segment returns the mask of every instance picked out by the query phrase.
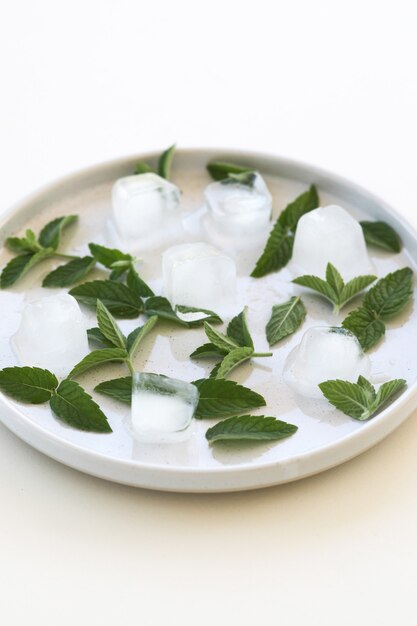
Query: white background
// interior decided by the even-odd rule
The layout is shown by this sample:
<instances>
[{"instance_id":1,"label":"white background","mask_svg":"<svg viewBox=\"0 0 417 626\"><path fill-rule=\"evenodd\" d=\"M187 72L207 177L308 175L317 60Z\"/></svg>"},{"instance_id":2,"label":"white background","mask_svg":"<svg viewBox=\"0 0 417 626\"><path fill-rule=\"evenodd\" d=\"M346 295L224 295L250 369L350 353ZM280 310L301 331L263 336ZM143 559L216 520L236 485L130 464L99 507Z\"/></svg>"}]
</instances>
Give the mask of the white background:
<instances>
[{"instance_id":1,"label":"white background","mask_svg":"<svg viewBox=\"0 0 417 626\"><path fill-rule=\"evenodd\" d=\"M416 77L417 41L414 2L304 0L239 2L73 0L69 2L15 0L3 5L0 26L0 205L5 208L42 184L75 169L118 156L165 147L176 140L180 146L212 146L261 150L309 161L350 178L382 196L417 226L416 205L417 86ZM175 495L135 490L79 474L40 455L0 426L0 621L4 626L107 625L281 624L329 626L415 624L417 568L417 424L415 415L388 439L369 452L339 468L298 483L256 492L216 496Z\"/></svg>"}]
</instances>

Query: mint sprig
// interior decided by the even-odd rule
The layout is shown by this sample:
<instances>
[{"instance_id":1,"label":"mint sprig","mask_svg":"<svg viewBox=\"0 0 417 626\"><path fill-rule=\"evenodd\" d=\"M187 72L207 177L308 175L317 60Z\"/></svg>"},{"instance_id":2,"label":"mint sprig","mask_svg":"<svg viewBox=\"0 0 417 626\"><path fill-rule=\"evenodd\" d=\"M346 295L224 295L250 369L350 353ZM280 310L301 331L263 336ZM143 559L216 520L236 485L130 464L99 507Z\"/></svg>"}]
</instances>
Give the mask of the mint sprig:
<instances>
[{"instance_id":1,"label":"mint sprig","mask_svg":"<svg viewBox=\"0 0 417 626\"><path fill-rule=\"evenodd\" d=\"M101 433L113 432L106 417L99 407L78 383L68 380L64 380L59 384L55 375L49 371L41 368L23 366L25 367L10 367L0 370L0 391L16 400L26 403L35 404L49 403L54 414L67 424L80 430Z\"/></svg>"},{"instance_id":2,"label":"mint sprig","mask_svg":"<svg viewBox=\"0 0 417 626\"><path fill-rule=\"evenodd\" d=\"M377 247L391 252L398 253L401 251L402 245L401 239L395 230L388 224L382 221L361 221L360 224L362 228L366 243L369 245Z\"/></svg>"},{"instance_id":3,"label":"mint sprig","mask_svg":"<svg viewBox=\"0 0 417 626\"><path fill-rule=\"evenodd\" d=\"M411 269L406 267L391 273L381 279L366 293L362 306L350 312L342 323L343 327L354 333L365 351L374 346L385 333L385 322L400 314L412 299L413 289L413 273Z\"/></svg>"},{"instance_id":4,"label":"mint sprig","mask_svg":"<svg viewBox=\"0 0 417 626\"><path fill-rule=\"evenodd\" d=\"M295 278L292 282L296 284L310 289L320 294L334 305L333 311L336 314L352 299L378 278L373 275L362 275L354 278L346 283L334 265L328 263L326 269L326 280L313 275L306 275Z\"/></svg>"},{"instance_id":5,"label":"mint sprig","mask_svg":"<svg viewBox=\"0 0 417 626\"><path fill-rule=\"evenodd\" d=\"M381 385L377 393L374 388L368 380L361 376L356 383L340 380L331 380L323 382L319 386L323 394L330 403L347 415L357 420L362 421L369 419L406 385L405 379L395 379Z\"/></svg>"},{"instance_id":6,"label":"mint sprig","mask_svg":"<svg viewBox=\"0 0 417 626\"><path fill-rule=\"evenodd\" d=\"M243 415L229 418L218 423L207 430L206 435L207 440L212 443L219 441L227 441L236 440L241 441L245 440L256 441L276 441L290 436L298 430L297 426L278 420L274 417Z\"/></svg>"},{"instance_id":7,"label":"mint sprig","mask_svg":"<svg viewBox=\"0 0 417 626\"><path fill-rule=\"evenodd\" d=\"M296 331L302 324L306 316L306 309L300 297L293 297L283 304L273 306L271 317L266 326L266 334L270 347Z\"/></svg>"},{"instance_id":8,"label":"mint sprig","mask_svg":"<svg viewBox=\"0 0 417 626\"><path fill-rule=\"evenodd\" d=\"M10 237L5 241L5 245L13 252L20 255L10 260L3 269L0 276L0 288L6 288L12 286L16 281L24 276L28 271L41 262L49 258L72 260L78 258L73 256L60 253L58 251L62 233L64 229L75 222L78 218L74 215L56 218L44 226L40 233L38 239L32 230L27 229L24 237Z\"/></svg>"},{"instance_id":9,"label":"mint sprig","mask_svg":"<svg viewBox=\"0 0 417 626\"><path fill-rule=\"evenodd\" d=\"M262 277L271 272L277 271L283 268L288 262L291 259L295 232L299 219L306 213L318 207L319 201L317 191L315 186L311 184L310 189L299 196L285 208L278 218L270 234L263 252L250 276L258 278Z\"/></svg>"}]
</instances>

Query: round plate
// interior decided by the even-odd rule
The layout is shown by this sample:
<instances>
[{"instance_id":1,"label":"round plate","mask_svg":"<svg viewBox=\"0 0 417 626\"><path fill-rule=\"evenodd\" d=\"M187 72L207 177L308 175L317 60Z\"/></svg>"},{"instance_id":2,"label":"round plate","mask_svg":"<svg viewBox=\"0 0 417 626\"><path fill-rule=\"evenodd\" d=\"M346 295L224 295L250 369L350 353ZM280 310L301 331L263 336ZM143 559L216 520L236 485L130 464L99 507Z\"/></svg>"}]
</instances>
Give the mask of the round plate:
<instances>
[{"instance_id":1,"label":"round plate","mask_svg":"<svg viewBox=\"0 0 417 626\"><path fill-rule=\"evenodd\" d=\"M371 353L373 381L379 382L396 377L407 378L408 388L396 401L369 422L360 423L337 411L325 401L311 401L295 396L282 381L282 367L287 354L300 340L302 331L313 325L339 325L349 308L336 318L326 302L306 292L303 297L309 313L302 329L276 346L271 359L256 359L237 370L234 379L264 395L268 406L258 412L296 424L299 428L294 436L276 443L240 444L235 443L209 445L204 435L212 420L194 420L189 441L173 444L141 444L133 439L128 428L129 408L109 398L92 392L111 422L113 434L105 435L80 432L67 427L54 417L47 405L23 405L0 395L0 418L5 425L28 444L57 460L79 470L107 479L141 487L173 491L216 492L257 488L291 481L322 471L354 457L384 438L403 421L417 405L416 383L417 365L414 354L417 343L417 321L411 314L411 306L387 328L386 338ZM358 218L381 219L395 227L405 243L400 255L369 250L378 276L407 265L415 268L417 259L417 236L413 229L385 203L352 183L316 168L281 158L254 153L213 150L178 150L174 159L172 178L183 192L183 212L189 240L200 239L195 211L202 206L202 192L209 179L204 166L210 159L220 159L249 165L262 172L273 195L275 216L311 183L316 183L322 204L339 203ZM110 243L107 238L111 187L117 178L131 174L137 161L142 159L155 164L158 154L146 154L107 163L76 173L40 191L2 216L0 227L1 239L30 227L36 232L53 217L74 213L80 216L79 224L65 235L61 249L85 255L88 242ZM147 337L135 363L136 369L159 373L190 381L207 376L213 363L190 361L189 354L205 340L202 329L184 330L161 324L159 333ZM248 275L256 255L242 254L238 261L240 276L236 312L249 304L249 322L257 350L264 351L267 347L264 329L273 305L288 299L294 292L287 269L260 279L250 279ZM52 292L40 287L43 276L56 266L56 262L48 261L33 270L13 288L1 292L0 367L17 364L9 340L18 326L24 303ZM160 249L144 253L140 273L157 291L160 287ZM91 393L97 382L128 374L121 365L105 366L79 378L79 382ZM121 320L121 326L127 332L139 324L140 320ZM87 327L95 325L94 313L85 309ZM0 265L8 261L11 254L3 249L0 253ZM90 278L107 277L105 272L96 269Z\"/></svg>"}]
</instances>

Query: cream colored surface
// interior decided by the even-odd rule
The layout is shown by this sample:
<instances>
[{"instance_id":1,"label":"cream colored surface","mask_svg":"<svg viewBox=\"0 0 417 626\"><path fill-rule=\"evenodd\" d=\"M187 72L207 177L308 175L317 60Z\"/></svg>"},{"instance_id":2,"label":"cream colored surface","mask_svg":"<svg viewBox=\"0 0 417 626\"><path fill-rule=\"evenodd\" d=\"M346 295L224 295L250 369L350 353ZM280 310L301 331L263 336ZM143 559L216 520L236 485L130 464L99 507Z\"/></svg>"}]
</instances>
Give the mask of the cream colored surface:
<instances>
[{"instance_id":1,"label":"cream colored surface","mask_svg":"<svg viewBox=\"0 0 417 626\"><path fill-rule=\"evenodd\" d=\"M40 185L78 167L121 155L163 147L176 139L183 145L222 145L275 152L314 163L351 178L387 200L417 226L415 161L417 88L414 67L417 50L414 28L413 2L352 1L349 5L325 1L266 2L213 2L203 6L185 1L153 3L76 1L66 6L46 0L34 3L17 0L6 8L0 26L0 63L7 96L0 99L1 206L5 207ZM175 622L183 626L281 624L286 626L409 625L416 623L415 584L417 577L417 414L377 447L339 468L301 482L257 492L216 496L186 496L147 492L114 485L76 473L33 451L2 427L0 433L0 619L6 626L129 625L160 626ZM251 79L256 79L257 91L251 92Z\"/></svg>"}]
</instances>

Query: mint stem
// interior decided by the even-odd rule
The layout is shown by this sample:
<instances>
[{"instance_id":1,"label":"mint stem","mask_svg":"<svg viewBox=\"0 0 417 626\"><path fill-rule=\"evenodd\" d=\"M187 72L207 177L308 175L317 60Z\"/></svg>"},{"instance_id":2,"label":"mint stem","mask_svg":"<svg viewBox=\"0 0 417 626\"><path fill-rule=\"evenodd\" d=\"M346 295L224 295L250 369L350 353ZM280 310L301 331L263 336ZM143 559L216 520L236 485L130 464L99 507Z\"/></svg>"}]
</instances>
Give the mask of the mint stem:
<instances>
[{"instance_id":1,"label":"mint stem","mask_svg":"<svg viewBox=\"0 0 417 626\"><path fill-rule=\"evenodd\" d=\"M126 364L132 376L135 372L132 362L131 362L130 358L127 358L125 361Z\"/></svg>"}]
</instances>

